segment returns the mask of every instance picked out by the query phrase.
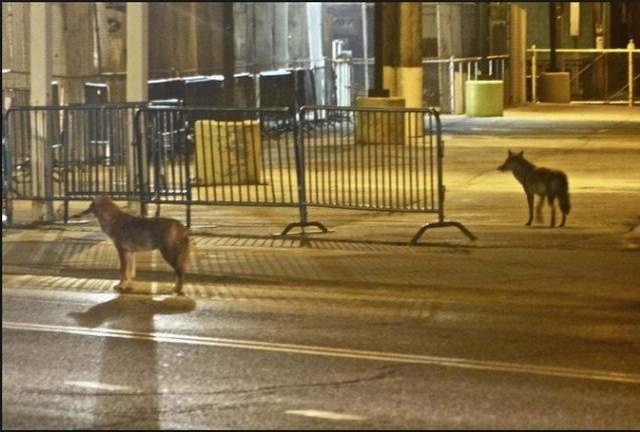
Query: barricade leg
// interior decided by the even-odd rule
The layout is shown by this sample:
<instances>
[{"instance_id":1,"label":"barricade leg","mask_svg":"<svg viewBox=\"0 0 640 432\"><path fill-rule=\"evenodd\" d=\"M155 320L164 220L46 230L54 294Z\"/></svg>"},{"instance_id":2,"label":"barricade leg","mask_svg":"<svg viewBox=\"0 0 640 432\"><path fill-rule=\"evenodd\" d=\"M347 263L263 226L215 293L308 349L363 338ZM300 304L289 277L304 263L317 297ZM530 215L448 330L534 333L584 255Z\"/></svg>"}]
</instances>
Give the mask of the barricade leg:
<instances>
[{"instance_id":1,"label":"barricade leg","mask_svg":"<svg viewBox=\"0 0 640 432\"><path fill-rule=\"evenodd\" d=\"M297 228L301 228L301 235L306 235L305 228L308 227L315 227L319 229L321 233L328 233L331 231L320 222L315 221L313 222L300 222L290 223L280 234L280 236L286 236L292 229Z\"/></svg>"},{"instance_id":2,"label":"barricade leg","mask_svg":"<svg viewBox=\"0 0 640 432\"><path fill-rule=\"evenodd\" d=\"M477 237L462 224L456 221L441 221L427 224L422 226L411 240L410 244L415 245L424 233L427 230L432 228L449 227L456 227L461 231L471 240L477 240Z\"/></svg>"}]
</instances>

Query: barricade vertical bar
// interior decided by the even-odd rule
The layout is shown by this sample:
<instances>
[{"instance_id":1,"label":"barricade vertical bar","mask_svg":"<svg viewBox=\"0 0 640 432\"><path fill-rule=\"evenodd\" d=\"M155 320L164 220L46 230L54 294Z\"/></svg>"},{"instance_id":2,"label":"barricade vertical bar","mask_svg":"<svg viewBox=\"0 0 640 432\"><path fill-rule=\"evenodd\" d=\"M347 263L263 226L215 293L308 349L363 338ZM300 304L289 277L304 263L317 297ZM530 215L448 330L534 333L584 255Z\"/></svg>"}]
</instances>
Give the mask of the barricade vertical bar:
<instances>
[{"instance_id":1,"label":"barricade vertical bar","mask_svg":"<svg viewBox=\"0 0 640 432\"><path fill-rule=\"evenodd\" d=\"M69 127L68 110L64 108L62 109L63 121L63 130L64 132L61 139L63 158L63 170L62 174L64 195L63 210L64 211L63 218L63 222L67 225L69 218L69 178L71 170L76 171L70 162L70 146L68 129Z\"/></svg>"},{"instance_id":2,"label":"barricade vertical bar","mask_svg":"<svg viewBox=\"0 0 640 432\"><path fill-rule=\"evenodd\" d=\"M537 103L537 56L536 45L532 45L532 55L531 66L532 70L531 77L531 81L532 101L530 102Z\"/></svg>"},{"instance_id":3,"label":"barricade vertical bar","mask_svg":"<svg viewBox=\"0 0 640 432\"><path fill-rule=\"evenodd\" d=\"M138 185L140 197L140 211L142 216L146 216L148 212L147 205L148 196L151 194L151 185L149 184L148 161L147 157L148 151L148 133L147 126L154 121L149 111L143 111L141 110L135 113L136 120L134 124L135 143L137 151L138 173Z\"/></svg>"},{"instance_id":4,"label":"barricade vertical bar","mask_svg":"<svg viewBox=\"0 0 640 432\"><path fill-rule=\"evenodd\" d=\"M262 155L264 154L264 147L261 138L258 136L256 141L256 137L253 131L253 123L248 123L249 127L243 129L245 130L252 147L252 154L256 156L252 160L252 169L256 176L254 187L255 199L257 200L260 195L260 191L265 180L264 178L265 174L263 173L264 167Z\"/></svg>"},{"instance_id":5,"label":"barricade vertical bar","mask_svg":"<svg viewBox=\"0 0 640 432\"><path fill-rule=\"evenodd\" d=\"M445 187L443 183L443 171L444 143L441 134L441 123L437 112L431 109L429 114L433 116L435 121L436 131L436 143L437 173L438 185L437 189L438 197L438 222L423 225L414 236L409 244L416 244L420 238L427 229L439 227L456 227L466 235L470 240L477 240L476 236L469 231L464 225L456 221L445 221L444 212ZM431 132L434 129L430 127Z\"/></svg>"},{"instance_id":6,"label":"barricade vertical bar","mask_svg":"<svg viewBox=\"0 0 640 432\"><path fill-rule=\"evenodd\" d=\"M192 179L191 168L191 151L185 151L185 179L187 200L186 211L186 217L187 227L191 228L192 207L192 203L193 199L192 192L193 185L191 179ZM185 139L187 139L186 132L185 134Z\"/></svg>"},{"instance_id":7,"label":"barricade vertical bar","mask_svg":"<svg viewBox=\"0 0 640 432\"><path fill-rule=\"evenodd\" d=\"M635 48L634 40L631 38L627 46L628 51L628 106L633 106L633 101L634 87L633 83L634 79L633 64L633 52Z\"/></svg>"},{"instance_id":8,"label":"barricade vertical bar","mask_svg":"<svg viewBox=\"0 0 640 432\"><path fill-rule=\"evenodd\" d=\"M9 143L7 113L2 114L2 170L3 192L3 225L6 221L7 225L12 225L13 221L13 203L12 199L13 183L13 162L11 149Z\"/></svg>"},{"instance_id":9,"label":"barricade vertical bar","mask_svg":"<svg viewBox=\"0 0 640 432\"><path fill-rule=\"evenodd\" d=\"M436 121L436 148L437 170L437 182L438 204L438 222L442 224L444 221L444 210L445 188L443 178L443 167L444 149L441 137L440 123L438 118Z\"/></svg>"},{"instance_id":10,"label":"barricade vertical bar","mask_svg":"<svg viewBox=\"0 0 640 432\"><path fill-rule=\"evenodd\" d=\"M451 113L456 114L455 97L455 72L454 74L455 69L454 56L449 57L449 69L448 67L450 83L449 81L450 103L450 107Z\"/></svg>"},{"instance_id":11,"label":"barricade vertical bar","mask_svg":"<svg viewBox=\"0 0 640 432\"><path fill-rule=\"evenodd\" d=\"M431 202L430 207L432 210L435 206L435 196L439 191L439 187L437 193L434 183L433 156L434 142L434 136L433 132L434 124L434 116L433 112L428 112L429 120L429 152L431 164L430 176L431 182ZM436 127L437 129L436 146L440 146L440 142L439 121Z\"/></svg>"},{"instance_id":12,"label":"barricade vertical bar","mask_svg":"<svg viewBox=\"0 0 640 432\"><path fill-rule=\"evenodd\" d=\"M298 190L297 193L300 222L289 224L279 235L284 236L290 232L293 228L297 227L301 228L301 233L303 237L306 235L305 228L309 226L314 226L324 233L329 231L324 225L319 222L308 222L308 206L306 192L306 157L305 153L306 147L299 120L306 118L308 109L302 106L297 119L294 115L292 120L293 124L294 147L295 157L295 164Z\"/></svg>"},{"instance_id":13,"label":"barricade vertical bar","mask_svg":"<svg viewBox=\"0 0 640 432\"><path fill-rule=\"evenodd\" d=\"M304 139L301 133L299 120L294 117L294 142L296 153L296 169L298 189L299 210L300 218L300 226L304 235L304 229L307 222L306 190L305 157L304 153L305 151ZM300 113L300 115L303 119L306 114L306 110L303 108Z\"/></svg>"},{"instance_id":14,"label":"barricade vertical bar","mask_svg":"<svg viewBox=\"0 0 640 432\"><path fill-rule=\"evenodd\" d=\"M233 152L230 148L226 149L229 154L233 153L235 156L235 163L238 168L236 171L236 181L238 185L238 200L243 201L244 191L242 175L244 171L247 176L246 182L249 183L247 157L243 161L241 158L241 154L240 147L246 156L248 154L246 141L238 142L238 122L233 119L231 121L227 120L225 124L227 132L227 137L229 136L230 128L237 147ZM248 193L249 186L246 187Z\"/></svg>"}]
</instances>

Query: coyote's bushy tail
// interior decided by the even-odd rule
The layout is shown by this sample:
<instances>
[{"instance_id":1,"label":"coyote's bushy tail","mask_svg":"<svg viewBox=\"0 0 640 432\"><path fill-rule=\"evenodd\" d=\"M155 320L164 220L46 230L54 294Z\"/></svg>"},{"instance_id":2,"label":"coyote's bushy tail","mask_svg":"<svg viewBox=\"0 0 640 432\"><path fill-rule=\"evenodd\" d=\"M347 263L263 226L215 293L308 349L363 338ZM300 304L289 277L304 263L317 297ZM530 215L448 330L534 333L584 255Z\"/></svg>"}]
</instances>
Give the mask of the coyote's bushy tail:
<instances>
[{"instance_id":1,"label":"coyote's bushy tail","mask_svg":"<svg viewBox=\"0 0 640 432\"><path fill-rule=\"evenodd\" d=\"M563 176L563 183L560 188L559 195L558 193L559 206L563 214L568 215L571 209L570 199L568 189L568 181L566 177L567 176Z\"/></svg>"}]
</instances>

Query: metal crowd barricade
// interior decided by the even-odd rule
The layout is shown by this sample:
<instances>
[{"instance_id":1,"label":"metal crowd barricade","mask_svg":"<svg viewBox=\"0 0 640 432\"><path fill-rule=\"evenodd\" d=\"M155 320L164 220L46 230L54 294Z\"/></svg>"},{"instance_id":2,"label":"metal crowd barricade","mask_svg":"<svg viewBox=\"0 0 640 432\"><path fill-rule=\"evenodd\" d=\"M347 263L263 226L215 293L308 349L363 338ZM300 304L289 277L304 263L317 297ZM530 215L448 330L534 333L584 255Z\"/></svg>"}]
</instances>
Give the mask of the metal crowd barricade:
<instances>
[{"instance_id":1,"label":"metal crowd barricade","mask_svg":"<svg viewBox=\"0 0 640 432\"><path fill-rule=\"evenodd\" d=\"M300 112L300 150L304 183L301 188L301 200L304 204L304 211L309 206L402 212L438 213L438 221L422 226L410 242L414 245L428 228L455 226L471 239L476 237L459 222L445 220L444 211L443 159L444 154L439 114L433 109L387 108L356 108L316 106L303 108ZM305 127L305 122L311 122L314 127Z\"/></svg>"},{"instance_id":2,"label":"metal crowd barricade","mask_svg":"<svg viewBox=\"0 0 640 432\"><path fill-rule=\"evenodd\" d=\"M68 222L68 208L70 200L91 200L96 194L105 193L116 199L136 199L134 179L135 162L131 144L133 140L132 118L137 105L131 104L102 105L83 105L36 107L17 107L9 109L6 114L6 141L11 157L11 172L10 191L12 200L41 200L49 203L63 201L63 221ZM38 155L32 154L36 148Z\"/></svg>"},{"instance_id":3,"label":"metal crowd barricade","mask_svg":"<svg viewBox=\"0 0 640 432\"><path fill-rule=\"evenodd\" d=\"M297 124L289 108L226 109L218 108L165 107L142 108L136 115L136 142L139 165L140 200L144 205L155 203L157 215L162 203L185 204L187 225L191 226L191 206L196 205L219 205L300 207L299 197L297 150L295 139L295 128L276 134L271 133L274 127L283 124ZM285 231L302 224L297 222L289 225Z\"/></svg>"},{"instance_id":4,"label":"metal crowd barricade","mask_svg":"<svg viewBox=\"0 0 640 432\"><path fill-rule=\"evenodd\" d=\"M27 107L10 109L3 120L3 193L10 192L8 206L12 199L62 201L64 205L64 221L68 221L68 208L70 200L91 200L97 194L107 194L115 199L139 201L144 215L148 205L155 203L157 217L162 203L185 205L187 225L191 226L192 205L215 205L293 207L299 209L299 220L288 225L280 235L285 235L295 228L313 227L328 233L323 223L308 221L308 208L313 207L432 213L438 214L438 220L421 227L411 241L414 245L428 228L455 226L471 239L476 237L458 222L445 220L444 210L443 159L444 154L439 114L433 109L383 108L358 108L327 106L307 106L294 113L290 108L225 109L221 108L106 104L59 107ZM274 134L272 129L282 124L294 125L290 130Z\"/></svg>"},{"instance_id":5,"label":"metal crowd barricade","mask_svg":"<svg viewBox=\"0 0 640 432\"><path fill-rule=\"evenodd\" d=\"M11 167L9 186L11 199L37 200L50 201L64 198L64 185L62 178L64 164L63 155L62 131L61 127L63 109L56 107L15 107L6 111L5 118L6 135L2 133L11 159L9 163ZM34 148L39 154L33 154Z\"/></svg>"}]
</instances>

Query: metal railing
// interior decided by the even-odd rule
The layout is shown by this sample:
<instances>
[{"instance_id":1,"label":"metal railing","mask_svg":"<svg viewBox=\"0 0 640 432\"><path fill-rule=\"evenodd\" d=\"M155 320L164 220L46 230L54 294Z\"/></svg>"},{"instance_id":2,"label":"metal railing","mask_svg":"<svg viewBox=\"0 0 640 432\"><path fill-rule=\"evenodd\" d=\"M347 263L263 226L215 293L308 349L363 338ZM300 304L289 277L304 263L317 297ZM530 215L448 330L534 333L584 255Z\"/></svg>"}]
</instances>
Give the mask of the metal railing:
<instances>
[{"instance_id":1,"label":"metal railing","mask_svg":"<svg viewBox=\"0 0 640 432\"><path fill-rule=\"evenodd\" d=\"M618 102L631 106L640 99L635 95L640 79L640 49L636 49L634 41L630 40L626 49L557 49L555 53L559 56L560 70L570 73L570 92L572 101L588 101L606 103ZM537 81L540 73L547 71L550 65L549 55L552 50L539 48L534 45L526 52L530 54L531 98L532 103L538 101Z\"/></svg>"},{"instance_id":2,"label":"metal railing","mask_svg":"<svg viewBox=\"0 0 640 432\"><path fill-rule=\"evenodd\" d=\"M466 81L488 77L499 80L505 80L507 72L509 55L497 55L489 56L485 59L478 57L459 58L451 57L447 59L423 59L424 77L424 94L425 106L439 107L442 113L460 114L464 112L464 89ZM486 63L487 72L483 75L481 66Z\"/></svg>"}]
</instances>

